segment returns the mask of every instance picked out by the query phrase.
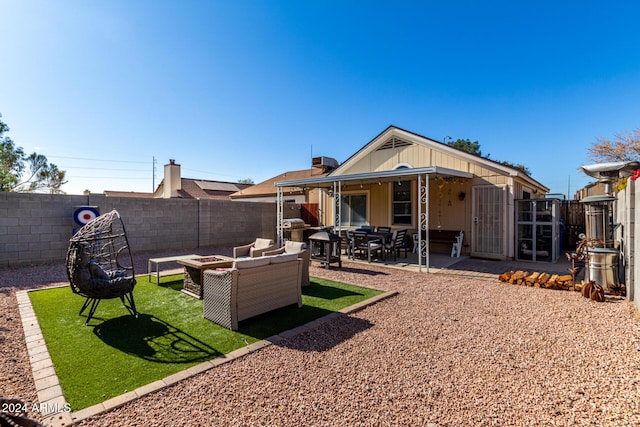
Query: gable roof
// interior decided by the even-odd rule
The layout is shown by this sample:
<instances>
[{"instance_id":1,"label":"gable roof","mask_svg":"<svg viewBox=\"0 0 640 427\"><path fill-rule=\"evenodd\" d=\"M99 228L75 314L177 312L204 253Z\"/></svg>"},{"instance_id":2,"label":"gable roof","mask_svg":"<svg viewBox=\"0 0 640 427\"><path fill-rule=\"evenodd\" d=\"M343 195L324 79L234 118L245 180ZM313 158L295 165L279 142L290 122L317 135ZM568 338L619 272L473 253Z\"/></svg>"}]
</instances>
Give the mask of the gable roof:
<instances>
[{"instance_id":1,"label":"gable roof","mask_svg":"<svg viewBox=\"0 0 640 427\"><path fill-rule=\"evenodd\" d=\"M228 199L231 194L251 186L253 184L246 184L229 182L217 181L201 180L186 178L181 178L181 188L178 192L178 197L186 199ZM164 191L164 178L153 194L153 197L161 197Z\"/></svg>"},{"instance_id":2,"label":"gable roof","mask_svg":"<svg viewBox=\"0 0 640 427\"><path fill-rule=\"evenodd\" d=\"M295 180L310 178L322 177L328 175L318 168L313 168L302 170L286 172L234 193L229 196L233 199L251 198L260 197L268 197L276 195L276 182ZM304 194L304 191L302 187L290 186L292 187L284 187L283 190L290 194Z\"/></svg>"},{"instance_id":3,"label":"gable roof","mask_svg":"<svg viewBox=\"0 0 640 427\"><path fill-rule=\"evenodd\" d=\"M503 164L478 155L472 154L449 145L421 135L390 125L363 147L346 160L328 175L331 176L338 176L346 173L350 166L354 163L375 151L406 146L413 144L419 144L465 160L492 169L509 176L520 178L532 185L544 189L548 192L548 188L518 169Z\"/></svg>"}]
</instances>

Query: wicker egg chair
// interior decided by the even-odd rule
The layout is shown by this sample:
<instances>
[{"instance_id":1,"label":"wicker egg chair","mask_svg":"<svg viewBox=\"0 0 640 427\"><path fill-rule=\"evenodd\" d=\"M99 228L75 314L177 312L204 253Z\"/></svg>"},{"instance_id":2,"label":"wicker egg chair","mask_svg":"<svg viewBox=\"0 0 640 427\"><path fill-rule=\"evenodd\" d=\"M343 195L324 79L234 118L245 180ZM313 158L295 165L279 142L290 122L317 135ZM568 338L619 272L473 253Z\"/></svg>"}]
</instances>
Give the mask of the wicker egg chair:
<instances>
[{"instance_id":1,"label":"wicker egg chair","mask_svg":"<svg viewBox=\"0 0 640 427\"><path fill-rule=\"evenodd\" d=\"M124 305L132 315L138 317L133 296L133 289L136 283L132 257L124 225L117 210L113 210L96 218L85 225L71 238L66 259L66 268L72 291L86 299L80 311L80 316L88 307L89 310L85 324L89 323L102 299L120 298Z\"/></svg>"}]
</instances>

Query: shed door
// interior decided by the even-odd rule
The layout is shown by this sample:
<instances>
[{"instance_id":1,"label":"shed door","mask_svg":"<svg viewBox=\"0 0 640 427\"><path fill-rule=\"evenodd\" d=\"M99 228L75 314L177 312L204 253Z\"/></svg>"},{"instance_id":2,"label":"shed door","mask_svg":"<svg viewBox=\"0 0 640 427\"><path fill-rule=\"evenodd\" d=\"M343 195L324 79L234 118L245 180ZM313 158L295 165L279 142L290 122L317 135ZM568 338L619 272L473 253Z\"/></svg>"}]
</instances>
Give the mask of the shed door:
<instances>
[{"instance_id":1,"label":"shed door","mask_svg":"<svg viewBox=\"0 0 640 427\"><path fill-rule=\"evenodd\" d=\"M505 219L506 198L507 192L505 186L474 186L472 189L473 204L472 219L473 217L472 230L472 249L471 247L472 256L503 259L505 255L505 230L506 226Z\"/></svg>"}]
</instances>

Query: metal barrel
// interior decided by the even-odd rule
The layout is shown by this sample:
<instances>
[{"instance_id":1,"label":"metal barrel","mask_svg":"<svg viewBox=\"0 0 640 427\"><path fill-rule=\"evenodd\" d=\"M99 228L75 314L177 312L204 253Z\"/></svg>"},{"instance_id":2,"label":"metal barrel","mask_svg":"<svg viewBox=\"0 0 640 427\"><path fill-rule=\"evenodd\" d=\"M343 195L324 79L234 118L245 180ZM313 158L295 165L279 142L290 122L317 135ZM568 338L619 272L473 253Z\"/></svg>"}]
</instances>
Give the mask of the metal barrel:
<instances>
[{"instance_id":1,"label":"metal barrel","mask_svg":"<svg viewBox=\"0 0 640 427\"><path fill-rule=\"evenodd\" d=\"M619 285L618 272L618 252L616 249L602 248L590 248L588 251L588 258L587 281L592 280L603 287L606 291L611 286L615 287Z\"/></svg>"}]
</instances>

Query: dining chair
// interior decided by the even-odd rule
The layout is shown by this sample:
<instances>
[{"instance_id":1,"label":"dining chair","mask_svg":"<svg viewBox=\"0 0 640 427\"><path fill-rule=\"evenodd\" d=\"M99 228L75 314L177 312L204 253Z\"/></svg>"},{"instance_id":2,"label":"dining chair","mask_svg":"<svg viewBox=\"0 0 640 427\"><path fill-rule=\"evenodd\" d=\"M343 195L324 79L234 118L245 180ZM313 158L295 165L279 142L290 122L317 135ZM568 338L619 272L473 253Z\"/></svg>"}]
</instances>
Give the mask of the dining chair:
<instances>
[{"instance_id":1,"label":"dining chair","mask_svg":"<svg viewBox=\"0 0 640 427\"><path fill-rule=\"evenodd\" d=\"M350 230L341 230L340 233L341 240L340 243L340 249L344 251L345 255L349 256L348 257L348 258L352 258L352 234Z\"/></svg>"},{"instance_id":2,"label":"dining chair","mask_svg":"<svg viewBox=\"0 0 640 427\"><path fill-rule=\"evenodd\" d=\"M371 262L372 255L378 252L384 260L384 247L379 239L371 239L366 232L358 231L354 231L353 234L352 247L354 260L357 251L362 256L366 250L368 262Z\"/></svg>"},{"instance_id":3,"label":"dining chair","mask_svg":"<svg viewBox=\"0 0 640 427\"><path fill-rule=\"evenodd\" d=\"M405 258L407 258L407 248L404 241L408 229L400 229L394 231L390 242L385 243L385 250L388 252L393 252L394 260L395 261L397 260L397 256L400 251L403 250L405 251Z\"/></svg>"}]
</instances>

